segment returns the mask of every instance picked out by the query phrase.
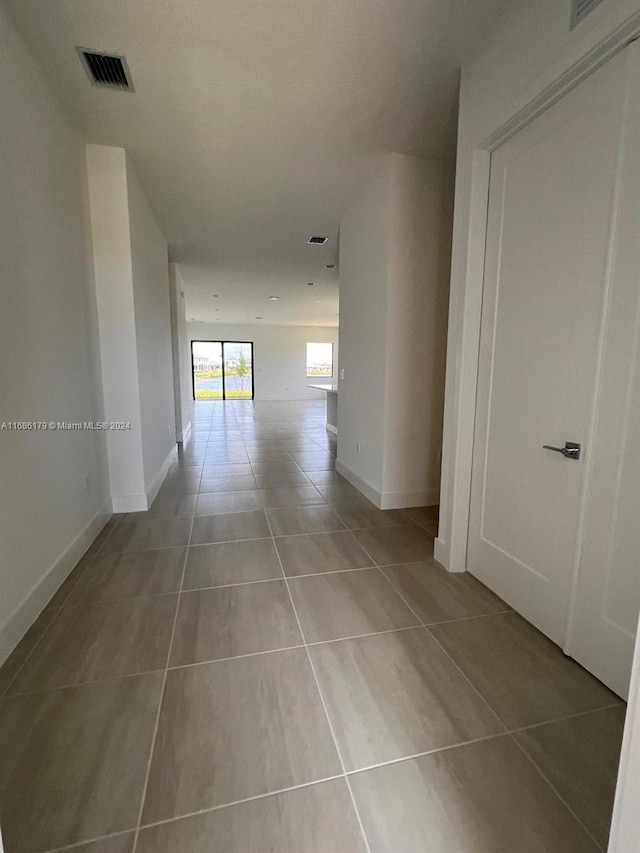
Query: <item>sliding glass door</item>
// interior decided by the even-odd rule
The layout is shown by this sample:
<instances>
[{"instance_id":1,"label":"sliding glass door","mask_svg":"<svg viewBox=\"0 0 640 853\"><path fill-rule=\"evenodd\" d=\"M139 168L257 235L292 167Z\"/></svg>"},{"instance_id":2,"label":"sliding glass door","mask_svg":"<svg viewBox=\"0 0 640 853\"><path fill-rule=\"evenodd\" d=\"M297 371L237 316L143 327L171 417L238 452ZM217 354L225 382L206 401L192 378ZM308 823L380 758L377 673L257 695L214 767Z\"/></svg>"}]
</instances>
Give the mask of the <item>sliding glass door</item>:
<instances>
[{"instance_id":1,"label":"sliding glass door","mask_svg":"<svg viewBox=\"0 0 640 853\"><path fill-rule=\"evenodd\" d=\"M249 342L215 341L192 341L192 359L193 393L194 399L253 399L254 394L253 379L253 344Z\"/></svg>"},{"instance_id":2,"label":"sliding glass door","mask_svg":"<svg viewBox=\"0 0 640 853\"><path fill-rule=\"evenodd\" d=\"M253 344L246 342L223 342L223 391L225 399L253 399Z\"/></svg>"}]
</instances>

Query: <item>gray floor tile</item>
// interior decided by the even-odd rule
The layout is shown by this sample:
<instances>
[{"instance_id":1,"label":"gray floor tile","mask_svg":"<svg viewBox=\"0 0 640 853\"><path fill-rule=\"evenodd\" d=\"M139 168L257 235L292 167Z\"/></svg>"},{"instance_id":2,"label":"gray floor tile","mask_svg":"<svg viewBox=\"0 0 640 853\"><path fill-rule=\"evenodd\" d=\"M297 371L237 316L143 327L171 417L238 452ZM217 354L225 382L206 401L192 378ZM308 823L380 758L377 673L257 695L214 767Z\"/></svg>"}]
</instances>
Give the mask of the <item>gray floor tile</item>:
<instances>
[{"instance_id":1,"label":"gray floor tile","mask_svg":"<svg viewBox=\"0 0 640 853\"><path fill-rule=\"evenodd\" d=\"M202 478L211 478L223 475L251 475L253 471L248 461L243 463L217 463L209 464L203 468Z\"/></svg>"},{"instance_id":2,"label":"gray floor tile","mask_svg":"<svg viewBox=\"0 0 640 853\"><path fill-rule=\"evenodd\" d=\"M191 541L191 545L220 542L262 538L270 536L269 528L263 510L207 516L199 516L194 519Z\"/></svg>"},{"instance_id":3,"label":"gray floor tile","mask_svg":"<svg viewBox=\"0 0 640 853\"><path fill-rule=\"evenodd\" d=\"M266 489L275 487L288 486L310 485L310 481L302 471L294 472L288 471L282 472L272 472L261 474L256 474L256 481L260 489Z\"/></svg>"},{"instance_id":4,"label":"gray floor tile","mask_svg":"<svg viewBox=\"0 0 640 853\"><path fill-rule=\"evenodd\" d=\"M317 642L419 625L418 621L377 568L290 578L289 584L296 608L307 642Z\"/></svg>"},{"instance_id":5,"label":"gray floor tile","mask_svg":"<svg viewBox=\"0 0 640 853\"><path fill-rule=\"evenodd\" d=\"M607 845L615 791L625 716L625 705L618 707L532 728L516 734L515 738L532 758L537 766L576 815L605 849Z\"/></svg>"},{"instance_id":6,"label":"gray floor tile","mask_svg":"<svg viewBox=\"0 0 640 853\"><path fill-rule=\"evenodd\" d=\"M198 853L206 851L220 851L226 853L247 853L272 851L276 853L367 853L346 783L340 779L317 784L179 820L142 830L138 842L137 853Z\"/></svg>"},{"instance_id":7,"label":"gray floor tile","mask_svg":"<svg viewBox=\"0 0 640 853\"><path fill-rule=\"evenodd\" d=\"M305 533L327 532L344 529L344 524L330 506L326 505L272 509L266 511L270 526L274 536L291 535Z\"/></svg>"},{"instance_id":8,"label":"gray floor tile","mask_svg":"<svg viewBox=\"0 0 640 853\"><path fill-rule=\"evenodd\" d=\"M289 576L338 571L371 566L371 560L348 531L337 531L323 533L277 538L276 543L285 572Z\"/></svg>"},{"instance_id":9,"label":"gray floor tile","mask_svg":"<svg viewBox=\"0 0 640 853\"><path fill-rule=\"evenodd\" d=\"M340 483L318 484L317 488L329 504L348 504L361 503L369 507L374 506L365 496L354 487L343 479ZM313 472L309 472L310 477Z\"/></svg>"},{"instance_id":10,"label":"gray floor tile","mask_svg":"<svg viewBox=\"0 0 640 853\"><path fill-rule=\"evenodd\" d=\"M169 671L143 814L143 822L148 823L247 798L339 774L340 766L305 651L291 650L235 659Z\"/></svg>"},{"instance_id":11,"label":"gray floor tile","mask_svg":"<svg viewBox=\"0 0 640 853\"><path fill-rule=\"evenodd\" d=\"M307 472L308 478L315 484L319 486L324 485L348 485L347 481L338 473L334 470L321 470L319 471L311 471Z\"/></svg>"},{"instance_id":12,"label":"gray floor tile","mask_svg":"<svg viewBox=\"0 0 640 853\"><path fill-rule=\"evenodd\" d=\"M226 514L261 510L264 504L264 492L257 490L246 490L238 492L224 492L200 494L196 506L196 515L203 515Z\"/></svg>"},{"instance_id":13,"label":"gray floor tile","mask_svg":"<svg viewBox=\"0 0 640 853\"><path fill-rule=\"evenodd\" d=\"M228 492L252 490L258 489L258 485L253 474L223 474L212 476L203 476L200 485L200 492L205 493Z\"/></svg>"},{"instance_id":14,"label":"gray floor tile","mask_svg":"<svg viewBox=\"0 0 640 853\"><path fill-rule=\"evenodd\" d=\"M96 557L71 591L67 604L72 604L103 602L133 597L169 593L179 590L187 549L183 548L175 548L102 556Z\"/></svg>"},{"instance_id":15,"label":"gray floor tile","mask_svg":"<svg viewBox=\"0 0 640 853\"><path fill-rule=\"evenodd\" d=\"M405 510L411 519L425 528L433 535L437 536L438 529L439 507L436 505L425 507L415 507Z\"/></svg>"},{"instance_id":16,"label":"gray floor tile","mask_svg":"<svg viewBox=\"0 0 640 853\"><path fill-rule=\"evenodd\" d=\"M264 500L263 504L265 508L292 507L307 505L313 505L326 503L325 499L314 486L310 485L309 486L271 487L263 491Z\"/></svg>"},{"instance_id":17,"label":"gray floor tile","mask_svg":"<svg viewBox=\"0 0 640 853\"><path fill-rule=\"evenodd\" d=\"M38 653L29 658L9 689L10 694L47 689L101 679L117 677L165 668L177 600L177 594L129 599L107 603L62 608L39 644Z\"/></svg>"},{"instance_id":18,"label":"gray floor tile","mask_svg":"<svg viewBox=\"0 0 640 853\"><path fill-rule=\"evenodd\" d=\"M581 712L599 708L617 700L614 694L576 663L564 655L559 648L516 613L498 615L438 625L429 628L489 703L508 728L526 726Z\"/></svg>"},{"instance_id":19,"label":"gray floor tile","mask_svg":"<svg viewBox=\"0 0 640 853\"><path fill-rule=\"evenodd\" d=\"M265 450L258 448L253 449L249 449L248 453L251 463L262 463L285 462L290 462L291 458L287 452L282 450Z\"/></svg>"},{"instance_id":20,"label":"gray floor tile","mask_svg":"<svg viewBox=\"0 0 640 853\"><path fill-rule=\"evenodd\" d=\"M300 468L290 456L288 459L262 462L257 461L252 463L252 467L255 474L292 473L300 473Z\"/></svg>"},{"instance_id":21,"label":"gray floor tile","mask_svg":"<svg viewBox=\"0 0 640 853\"><path fill-rule=\"evenodd\" d=\"M404 525L400 526L353 531L355 536L362 546L378 565L400 564L433 559L433 537L422 528L417 525Z\"/></svg>"},{"instance_id":22,"label":"gray floor tile","mask_svg":"<svg viewBox=\"0 0 640 853\"><path fill-rule=\"evenodd\" d=\"M0 668L0 696L5 693L9 686L48 628L52 619L57 615L57 611L53 609L45 609L27 632L18 645Z\"/></svg>"},{"instance_id":23,"label":"gray floor tile","mask_svg":"<svg viewBox=\"0 0 640 853\"><path fill-rule=\"evenodd\" d=\"M184 546L188 544L191 527L191 517L179 517L177 518L151 519L142 519L134 521L122 521L107 540L100 551L100 555Z\"/></svg>"},{"instance_id":24,"label":"gray floor tile","mask_svg":"<svg viewBox=\"0 0 640 853\"><path fill-rule=\"evenodd\" d=\"M509 609L508 605L467 572L450 573L433 561L427 561L383 568L383 571L409 605L424 622L428 624L481 615L501 612Z\"/></svg>"},{"instance_id":25,"label":"gray floor tile","mask_svg":"<svg viewBox=\"0 0 640 853\"><path fill-rule=\"evenodd\" d=\"M135 837L135 832L131 832L104 839L57 850L57 853L131 853Z\"/></svg>"},{"instance_id":26,"label":"gray floor tile","mask_svg":"<svg viewBox=\"0 0 640 853\"><path fill-rule=\"evenodd\" d=\"M92 562L96 553L102 553L99 551L90 556L88 552L82 557L63 582L47 604L47 609L57 609L63 606L68 599L72 590L83 574L85 570Z\"/></svg>"},{"instance_id":27,"label":"gray floor tile","mask_svg":"<svg viewBox=\"0 0 640 853\"><path fill-rule=\"evenodd\" d=\"M162 675L158 673L54 691L31 696L6 697L0 701L0 821L7 853L29 853L46 850L136 827L160 694Z\"/></svg>"},{"instance_id":28,"label":"gray floor tile","mask_svg":"<svg viewBox=\"0 0 640 853\"><path fill-rule=\"evenodd\" d=\"M179 607L170 665L176 666L301 645L302 640L285 581L271 581L259 583L182 593Z\"/></svg>"},{"instance_id":29,"label":"gray floor tile","mask_svg":"<svg viewBox=\"0 0 640 853\"><path fill-rule=\"evenodd\" d=\"M394 526L407 523L409 519L404 510L381 510L373 506L358 504L351 506L345 504L338 507L337 512L348 529L373 528Z\"/></svg>"},{"instance_id":30,"label":"gray floor tile","mask_svg":"<svg viewBox=\"0 0 640 853\"><path fill-rule=\"evenodd\" d=\"M480 698L425 629L418 628L313 646L309 648L346 768L352 770L498 733L503 729Z\"/></svg>"},{"instance_id":31,"label":"gray floor tile","mask_svg":"<svg viewBox=\"0 0 640 853\"><path fill-rule=\"evenodd\" d=\"M261 539L197 546L192 546L189 550L184 581L184 589L193 589L212 587L278 578L282 578L282 570L272 539Z\"/></svg>"},{"instance_id":32,"label":"gray floor tile","mask_svg":"<svg viewBox=\"0 0 640 853\"><path fill-rule=\"evenodd\" d=\"M161 518L185 516L190 516L194 514L197 498L197 494L184 495L179 493L177 494L158 495L147 513L147 518Z\"/></svg>"},{"instance_id":33,"label":"gray floor tile","mask_svg":"<svg viewBox=\"0 0 640 853\"><path fill-rule=\"evenodd\" d=\"M350 777L355 797L372 853L508 853L596 853L598 848L511 739L500 737L356 774Z\"/></svg>"}]
</instances>

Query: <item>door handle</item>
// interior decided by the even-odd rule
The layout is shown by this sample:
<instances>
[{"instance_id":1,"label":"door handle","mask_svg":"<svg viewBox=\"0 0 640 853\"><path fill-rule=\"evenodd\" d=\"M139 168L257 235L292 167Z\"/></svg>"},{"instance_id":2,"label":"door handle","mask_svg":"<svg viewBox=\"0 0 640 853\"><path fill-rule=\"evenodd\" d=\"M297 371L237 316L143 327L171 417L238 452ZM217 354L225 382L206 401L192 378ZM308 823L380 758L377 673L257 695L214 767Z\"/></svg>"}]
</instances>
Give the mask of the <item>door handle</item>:
<instances>
[{"instance_id":1,"label":"door handle","mask_svg":"<svg viewBox=\"0 0 640 853\"><path fill-rule=\"evenodd\" d=\"M573 442L565 442L565 447L556 447L544 444L543 449L548 449L557 452L570 459L579 460L581 453L581 445Z\"/></svg>"}]
</instances>

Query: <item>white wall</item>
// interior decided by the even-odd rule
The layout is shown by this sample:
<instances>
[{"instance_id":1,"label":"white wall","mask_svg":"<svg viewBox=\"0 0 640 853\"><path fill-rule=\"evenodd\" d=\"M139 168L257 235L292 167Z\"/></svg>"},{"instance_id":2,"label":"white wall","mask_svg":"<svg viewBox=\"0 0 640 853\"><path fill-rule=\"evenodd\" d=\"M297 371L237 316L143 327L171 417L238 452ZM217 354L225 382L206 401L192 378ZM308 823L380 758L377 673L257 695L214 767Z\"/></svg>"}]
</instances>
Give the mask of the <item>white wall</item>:
<instances>
[{"instance_id":1,"label":"white wall","mask_svg":"<svg viewBox=\"0 0 640 853\"><path fill-rule=\"evenodd\" d=\"M388 157L382 159L375 175L340 221L340 369L344 371L344 380L340 380L338 421L338 460L379 494L383 491L383 480L386 334L391 202L392 160ZM356 451L356 442L360 443L360 451Z\"/></svg>"},{"instance_id":2,"label":"white wall","mask_svg":"<svg viewBox=\"0 0 640 853\"><path fill-rule=\"evenodd\" d=\"M438 503L439 473L451 225L452 171L444 162L394 154L382 159L376 175L342 218L340 232L341 296L341 367L345 372L339 396L338 468L376 503L386 508Z\"/></svg>"},{"instance_id":3,"label":"white wall","mask_svg":"<svg viewBox=\"0 0 640 853\"><path fill-rule=\"evenodd\" d=\"M338 359L338 328L320 327L224 324L187 323L189 340L218 340L254 342L254 379L256 400L318 399L327 396L322 392L308 388L309 383L329 383L336 380ZM322 377L306 378L306 346L308 342L329 342L334 344L334 379Z\"/></svg>"},{"instance_id":4,"label":"white wall","mask_svg":"<svg viewBox=\"0 0 640 853\"><path fill-rule=\"evenodd\" d=\"M84 146L4 12L0 7L0 187L0 276L2 307L0 314L0 421L94 421L102 419L100 365L95 351L96 318L87 212L87 182ZM90 431L57 431L17 432L1 430L0 439L0 663L6 657L108 519L104 434Z\"/></svg>"},{"instance_id":5,"label":"white wall","mask_svg":"<svg viewBox=\"0 0 640 853\"><path fill-rule=\"evenodd\" d=\"M143 453L145 492L150 491L176 441L174 400L169 278L167 245L128 158L126 167L133 280L133 288Z\"/></svg>"},{"instance_id":6,"label":"white wall","mask_svg":"<svg viewBox=\"0 0 640 853\"><path fill-rule=\"evenodd\" d=\"M130 422L130 430L108 430L107 439L110 491L117 512L135 508L126 504L128 499L144 492L144 472L139 384L138 380L136 331L127 190L125 149L88 144L86 153L88 168L95 278L99 322L105 420Z\"/></svg>"},{"instance_id":7,"label":"white wall","mask_svg":"<svg viewBox=\"0 0 640 853\"><path fill-rule=\"evenodd\" d=\"M188 337L185 300L184 285L179 268L173 262L169 267L172 338L172 345L176 434L177 441L182 442L186 440L191 429L192 397L192 386L190 352L190 341Z\"/></svg>"},{"instance_id":8,"label":"white wall","mask_svg":"<svg viewBox=\"0 0 640 853\"><path fill-rule=\"evenodd\" d=\"M167 246L123 149L109 146L87 145L87 156L101 357L106 421L129 422L131 429L109 431L107 437L111 497L113 510L119 512L143 510L148 507L161 483L175 445L175 421Z\"/></svg>"},{"instance_id":9,"label":"white wall","mask_svg":"<svg viewBox=\"0 0 640 853\"><path fill-rule=\"evenodd\" d=\"M453 169L440 161L393 155L393 185L391 227L391 252L387 331L383 493L388 494L427 492L426 504L436 504L439 498L440 462L450 268L453 195Z\"/></svg>"}]
</instances>

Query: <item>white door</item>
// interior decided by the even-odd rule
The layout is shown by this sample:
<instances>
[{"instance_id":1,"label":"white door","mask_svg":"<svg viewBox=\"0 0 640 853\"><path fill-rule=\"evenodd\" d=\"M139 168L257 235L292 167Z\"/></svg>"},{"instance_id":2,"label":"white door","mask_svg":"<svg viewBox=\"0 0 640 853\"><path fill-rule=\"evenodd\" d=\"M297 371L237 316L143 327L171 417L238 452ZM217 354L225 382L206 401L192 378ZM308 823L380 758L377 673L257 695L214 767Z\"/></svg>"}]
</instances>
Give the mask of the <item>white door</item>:
<instances>
[{"instance_id":1,"label":"white door","mask_svg":"<svg viewBox=\"0 0 640 853\"><path fill-rule=\"evenodd\" d=\"M617 299L628 302L633 283L636 297L639 278L612 266L615 247L620 241L621 176L626 154L638 158L640 136L634 152L624 150L630 133L628 80L637 48L633 44L500 147L492 154L467 568L580 661L582 645L578 628L593 619L600 593L593 592L600 583L595 544L584 539L585 521L602 512L602 487L598 485L600 448L618 439L597 415L603 403L625 407L623 383L607 384L604 375L626 365L627 397L636 375L629 373L633 344L622 350L616 344L636 315L636 307L612 311ZM639 570L612 558L618 591L640 591ZM569 458L542 445L564 448L566 442L581 444L580 459ZM585 562L589 548L593 552L592 571L580 576L583 540ZM630 625L629 610L638 613L638 598L625 601L624 626ZM593 591L576 597L582 576ZM640 234L640 219L635 216L635 248ZM639 543L628 541L627 554ZM618 313L625 321L617 329ZM615 351L606 355L609 341Z\"/></svg>"}]
</instances>

